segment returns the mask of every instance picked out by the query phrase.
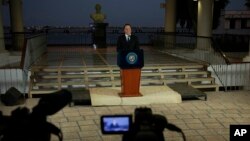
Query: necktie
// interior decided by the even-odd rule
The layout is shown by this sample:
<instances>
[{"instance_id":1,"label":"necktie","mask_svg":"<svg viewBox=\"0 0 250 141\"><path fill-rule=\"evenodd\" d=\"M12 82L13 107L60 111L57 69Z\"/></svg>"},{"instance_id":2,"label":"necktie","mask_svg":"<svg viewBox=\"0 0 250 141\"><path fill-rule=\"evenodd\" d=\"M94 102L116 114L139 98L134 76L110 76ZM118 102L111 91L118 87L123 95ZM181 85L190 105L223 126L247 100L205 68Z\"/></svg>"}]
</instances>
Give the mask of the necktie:
<instances>
[{"instance_id":1,"label":"necktie","mask_svg":"<svg viewBox=\"0 0 250 141\"><path fill-rule=\"evenodd\" d=\"M130 39L130 36L127 36L127 41L131 40Z\"/></svg>"}]
</instances>

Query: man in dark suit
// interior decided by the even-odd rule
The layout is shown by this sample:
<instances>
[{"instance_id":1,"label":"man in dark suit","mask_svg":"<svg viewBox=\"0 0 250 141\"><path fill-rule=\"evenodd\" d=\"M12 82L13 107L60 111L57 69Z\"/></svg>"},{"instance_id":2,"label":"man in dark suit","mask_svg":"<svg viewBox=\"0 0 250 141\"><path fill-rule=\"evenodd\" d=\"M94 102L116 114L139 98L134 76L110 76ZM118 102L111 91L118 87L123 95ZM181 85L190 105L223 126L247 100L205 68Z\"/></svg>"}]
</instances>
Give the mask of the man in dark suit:
<instances>
[{"instance_id":1,"label":"man in dark suit","mask_svg":"<svg viewBox=\"0 0 250 141\"><path fill-rule=\"evenodd\" d=\"M124 35L122 35L118 37L117 46L117 52L124 50L137 49L139 49L139 42L137 36L133 35L132 33L132 29L130 24L125 24L123 28L124 32Z\"/></svg>"}]
</instances>

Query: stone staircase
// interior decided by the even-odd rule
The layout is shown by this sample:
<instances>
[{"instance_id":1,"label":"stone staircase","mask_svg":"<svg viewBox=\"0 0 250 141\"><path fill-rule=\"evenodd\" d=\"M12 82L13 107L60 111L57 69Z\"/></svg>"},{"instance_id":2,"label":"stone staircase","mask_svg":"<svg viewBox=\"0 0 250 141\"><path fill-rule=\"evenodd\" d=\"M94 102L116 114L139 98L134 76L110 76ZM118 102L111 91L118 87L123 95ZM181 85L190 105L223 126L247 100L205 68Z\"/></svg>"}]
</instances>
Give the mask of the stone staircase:
<instances>
[{"instance_id":1,"label":"stone staircase","mask_svg":"<svg viewBox=\"0 0 250 141\"><path fill-rule=\"evenodd\" d=\"M30 84L29 89L29 97L33 97L33 95L40 94L47 94L59 90L63 88L72 89L76 88L107 87L119 87L121 82L120 81L120 69L116 66L108 66L100 67L102 66L88 67L46 67L34 66L31 70ZM143 67L141 75L141 86L156 85L164 85L178 83L187 84L195 88L202 89L210 89L218 91L219 87L215 82L215 78L211 77L211 73L207 69L207 65L192 65L156 65L147 66Z\"/></svg>"}]
</instances>

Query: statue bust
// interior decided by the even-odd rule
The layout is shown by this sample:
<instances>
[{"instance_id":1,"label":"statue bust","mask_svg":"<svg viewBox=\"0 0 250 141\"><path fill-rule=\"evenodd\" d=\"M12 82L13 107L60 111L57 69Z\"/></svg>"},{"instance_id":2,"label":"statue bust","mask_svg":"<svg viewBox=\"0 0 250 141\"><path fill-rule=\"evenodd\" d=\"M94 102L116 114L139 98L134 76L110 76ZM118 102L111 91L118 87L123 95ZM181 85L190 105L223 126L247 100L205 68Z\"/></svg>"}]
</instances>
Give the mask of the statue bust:
<instances>
[{"instance_id":1,"label":"statue bust","mask_svg":"<svg viewBox=\"0 0 250 141\"><path fill-rule=\"evenodd\" d=\"M102 13L101 12L101 5L100 4L96 4L95 7L96 12L91 14L90 13L90 17L94 22L95 23L103 23L104 19L106 19L106 15Z\"/></svg>"}]
</instances>

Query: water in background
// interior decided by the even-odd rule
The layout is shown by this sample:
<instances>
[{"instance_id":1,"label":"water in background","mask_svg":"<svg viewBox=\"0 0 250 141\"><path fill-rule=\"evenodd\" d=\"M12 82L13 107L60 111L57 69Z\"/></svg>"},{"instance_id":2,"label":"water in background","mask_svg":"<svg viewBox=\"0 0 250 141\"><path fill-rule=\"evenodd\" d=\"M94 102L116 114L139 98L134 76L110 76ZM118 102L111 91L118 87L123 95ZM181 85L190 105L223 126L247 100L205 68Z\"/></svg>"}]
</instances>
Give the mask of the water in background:
<instances>
[{"instance_id":1,"label":"water in background","mask_svg":"<svg viewBox=\"0 0 250 141\"><path fill-rule=\"evenodd\" d=\"M70 28L70 29L65 28L63 29L49 29L46 31L47 37L47 41L49 45L91 45L92 43L92 34L91 30L87 28L83 29L83 28L74 29ZM135 28L133 29L134 33L139 39L140 44L152 44L152 40L153 34L163 32L163 28L158 28L160 27L154 28L144 27L146 28ZM122 34L122 29L123 28L119 27L107 28L107 34L106 41L108 45L115 45L117 41L118 36Z\"/></svg>"}]
</instances>

